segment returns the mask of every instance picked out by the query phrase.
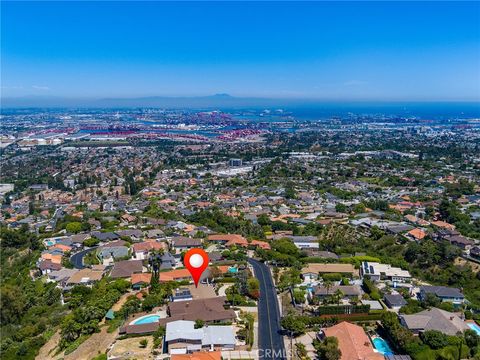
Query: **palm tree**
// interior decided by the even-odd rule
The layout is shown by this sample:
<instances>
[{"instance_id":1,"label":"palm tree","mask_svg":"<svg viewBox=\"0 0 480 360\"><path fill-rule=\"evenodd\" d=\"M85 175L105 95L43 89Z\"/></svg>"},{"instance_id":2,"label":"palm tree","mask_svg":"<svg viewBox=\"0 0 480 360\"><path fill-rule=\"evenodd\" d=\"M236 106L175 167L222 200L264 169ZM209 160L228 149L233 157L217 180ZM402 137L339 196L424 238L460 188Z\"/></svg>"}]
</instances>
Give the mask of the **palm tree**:
<instances>
[{"instance_id":1,"label":"palm tree","mask_svg":"<svg viewBox=\"0 0 480 360\"><path fill-rule=\"evenodd\" d=\"M162 262L163 249L162 251L161 249L158 253L152 253L149 257L148 261L152 269L152 271L151 290L157 290L160 280L160 270Z\"/></svg>"},{"instance_id":2,"label":"palm tree","mask_svg":"<svg viewBox=\"0 0 480 360\"><path fill-rule=\"evenodd\" d=\"M334 286L333 285L332 281L328 280L325 280L323 283L323 284L326 289L326 294L328 297L330 289Z\"/></svg>"},{"instance_id":3,"label":"palm tree","mask_svg":"<svg viewBox=\"0 0 480 360\"><path fill-rule=\"evenodd\" d=\"M63 339L70 342L76 340L79 336L80 330L81 332L80 324L78 324L72 317L64 320L62 327L61 334Z\"/></svg>"},{"instance_id":4,"label":"palm tree","mask_svg":"<svg viewBox=\"0 0 480 360\"><path fill-rule=\"evenodd\" d=\"M330 299L329 300L329 295L330 291L333 286L333 285L332 281L328 280L324 280L323 282L323 286L324 286L326 290L326 294L321 302L325 305L329 303Z\"/></svg>"},{"instance_id":5,"label":"palm tree","mask_svg":"<svg viewBox=\"0 0 480 360\"><path fill-rule=\"evenodd\" d=\"M337 304L340 305L340 301L344 296L343 292L339 289L337 289L334 294Z\"/></svg>"}]
</instances>

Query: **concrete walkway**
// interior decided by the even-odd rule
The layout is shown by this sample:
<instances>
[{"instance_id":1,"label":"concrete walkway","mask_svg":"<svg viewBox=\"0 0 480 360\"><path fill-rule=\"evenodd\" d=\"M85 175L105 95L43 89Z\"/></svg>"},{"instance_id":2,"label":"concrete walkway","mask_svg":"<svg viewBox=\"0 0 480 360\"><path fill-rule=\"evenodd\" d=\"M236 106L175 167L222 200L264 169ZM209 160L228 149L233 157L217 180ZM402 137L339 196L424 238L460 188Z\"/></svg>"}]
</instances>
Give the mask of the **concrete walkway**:
<instances>
[{"instance_id":1,"label":"concrete walkway","mask_svg":"<svg viewBox=\"0 0 480 360\"><path fill-rule=\"evenodd\" d=\"M235 284L226 284L222 285L219 289L218 296L226 296L226 293L225 293L228 288L234 285Z\"/></svg>"}]
</instances>

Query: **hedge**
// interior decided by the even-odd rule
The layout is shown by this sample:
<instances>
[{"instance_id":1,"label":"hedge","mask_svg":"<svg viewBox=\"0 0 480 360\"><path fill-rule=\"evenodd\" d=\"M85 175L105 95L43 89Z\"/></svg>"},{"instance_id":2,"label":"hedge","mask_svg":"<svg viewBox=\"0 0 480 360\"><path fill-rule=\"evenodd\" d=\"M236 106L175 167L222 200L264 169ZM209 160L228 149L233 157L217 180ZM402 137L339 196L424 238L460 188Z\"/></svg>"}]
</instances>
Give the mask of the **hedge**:
<instances>
[{"instance_id":1,"label":"hedge","mask_svg":"<svg viewBox=\"0 0 480 360\"><path fill-rule=\"evenodd\" d=\"M327 306L322 306L317 309L316 312L319 315L325 315L348 314L368 314L370 310L370 305L349 305Z\"/></svg>"},{"instance_id":2,"label":"hedge","mask_svg":"<svg viewBox=\"0 0 480 360\"><path fill-rule=\"evenodd\" d=\"M321 276L324 281L339 281L342 279L343 275L339 273L325 273L321 274Z\"/></svg>"},{"instance_id":3,"label":"hedge","mask_svg":"<svg viewBox=\"0 0 480 360\"><path fill-rule=\"evenodd\" d=\"M339 321L346 320L356 322L367 322L381 320L382 314L384 313L377 313L373 314L336 314L317 316L300 316L301 321L308 327L311 327L315 325L323 325L330 320L334 320Z\"/></svg>"}]
</instances>

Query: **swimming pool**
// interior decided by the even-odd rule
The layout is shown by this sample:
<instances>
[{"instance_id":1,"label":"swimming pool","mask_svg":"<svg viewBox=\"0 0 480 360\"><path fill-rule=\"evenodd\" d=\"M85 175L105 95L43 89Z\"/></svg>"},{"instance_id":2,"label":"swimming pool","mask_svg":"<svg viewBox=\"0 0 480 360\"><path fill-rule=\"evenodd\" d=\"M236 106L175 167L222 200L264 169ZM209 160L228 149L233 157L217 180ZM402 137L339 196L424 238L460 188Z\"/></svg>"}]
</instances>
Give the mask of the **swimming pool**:
<instances>
[{"instance_id":1,"label":"swimming pool","mask_svg":"<svg viewBox=\"0 0 480 360\"><path fill-rule=\"evenodd\" d=\"M238 268L236 267L229 267L228 269L228 273L229 272L234 274L238 272Z\"/></svg>"},{"instance_id":2,"label":"swimming pool","mask_svg":"<svg viewBox=\"0 0 480 360\"><path fill-rule=\"evenodd\" d=\"M380 353L384 355L393 355L393 352L386 341L382 338L378 337L374 337L372 341L375 348Z\"/></svg>"},{"instance_id":3,"label":"swimming pool","mask_svg":"<svg viewBox=\"0 0 480 360\"><path fill-rule=\"evenodd\" d=\"M130 324L133 325L138 325L151 323L159 321L160 317L159 315L146 315L135 320Z\"/></svg>"},{"instance_id":4,"label":"swimming pool","mask_svg":"<svg viewBox=\"0 0 480 360\"><path fill-rule=\"evenodd\" d=\"M469 323L471 322L467 323L468 327L473 330L478 334L476 335L480 335L480 326L475 323Z\"/></svg>"},{"instance_id":5,"label":"swimming pool","mask_svg":"<svg viewBox=\"0 0 480 360\"><path fill-rule=\"evenodd\" d=\"M56 244L56 241L52 240L48 240L47 242L46 240L46 246L48 247L52 246Z\"/></svg>"}]
</instances>

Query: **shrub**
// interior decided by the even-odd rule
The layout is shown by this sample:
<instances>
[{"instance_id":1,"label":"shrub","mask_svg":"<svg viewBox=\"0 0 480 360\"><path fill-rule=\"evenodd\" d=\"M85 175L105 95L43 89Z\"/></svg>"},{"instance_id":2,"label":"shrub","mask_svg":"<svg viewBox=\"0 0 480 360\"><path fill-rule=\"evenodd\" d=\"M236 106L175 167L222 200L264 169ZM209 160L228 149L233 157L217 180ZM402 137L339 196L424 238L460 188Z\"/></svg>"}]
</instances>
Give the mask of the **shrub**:
<instances>
[{"instance_id":1,"label":"shrub","mask_svg":"<svg viewBox=\"0 0 480 360\"><path fill-rule=\"evenodd\" d=\"M141 339L139 343L140 347L141 348L146 348L148 344L148 340L146 339L142 339L142 341Z\"/></svg>"},{"instance_id":2,"label":"shrub","mask_svg":"<svg viewBox=\"0 0 480 360\"><path fill-rule=\"evenodd\" d=\"M92 247L98 245L99 241L98 239L94 238L89 238L91 239L86 239L83 243L84 246L87 247Z\"/></svg>"},{"instance_id":3,"label":"shrub","mask_svg":"<svg viewBox=\"0 0 480 360\"><path fill-rule=\"evenodd\" d=\"M445 347L449 344L448 337L448 336L444 334L439 331L434 330L430 330L422 333L420 337L421 337L422 341L431 348L434 349L439 349Z\"/></svg>"},{"instance_id":4,"label":"shrub","mask_svg":"<svg viewBox=\"0 0 480 360\"><path fill-rule=\"evenodd\" d=\"M92 359L93 360L107 360L107 355L105 354L101 354L97 356Z\"/></svg>"},{"instance_id":5,"label":"shrub","mask_svg":"<svg viewBox=\"0 0 480 360\"><path fill-rule=\"evenodd\" d=\"M326 274L323 274L321 275L324 281L338 281L342 280L342 274L338 273L330 273Z\"/></svg>"}]
</instances>

